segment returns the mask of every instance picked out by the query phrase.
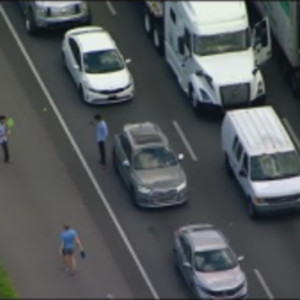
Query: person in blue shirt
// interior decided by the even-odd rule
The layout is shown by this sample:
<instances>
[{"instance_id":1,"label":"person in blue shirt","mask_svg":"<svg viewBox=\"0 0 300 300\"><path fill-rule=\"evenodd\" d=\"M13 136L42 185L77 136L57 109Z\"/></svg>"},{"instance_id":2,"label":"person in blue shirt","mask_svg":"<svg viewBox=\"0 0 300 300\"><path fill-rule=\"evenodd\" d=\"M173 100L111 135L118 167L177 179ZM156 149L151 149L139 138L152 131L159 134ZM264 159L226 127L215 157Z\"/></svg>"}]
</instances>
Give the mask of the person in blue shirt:
<instances>
[{"instance_id":1,"label":"person in blue shirt","mask_svg":"<svg viewBox=\"0 0 300 300\"><path fill-rule=\"evenodd\" d=\"M66 271L71 273L72 274L76 273L75 272L76 266L75 254L74 256L75 247L78 246L82 257L84 256L84 249L76 231L66 224L66 225L62 226L65 228L61 234L61 245L59 250L60 254L62 257L63 265Z\"/></svg>"},{"instance_id":2,"label":"person in blue shirt","mask_svg":"<svg viewBox=\"0 0 300 300\"><path fill-rule=\"evenodd\" d=\"M102 115L100 114L96 114L94 117L94 118L97 123L97 141L99 149L100 158L99 163L103 165L104 167L106 164L106 158L105 143L108 136L108 128L106 123L103 119Z\"/></svg>"}]
</instances>

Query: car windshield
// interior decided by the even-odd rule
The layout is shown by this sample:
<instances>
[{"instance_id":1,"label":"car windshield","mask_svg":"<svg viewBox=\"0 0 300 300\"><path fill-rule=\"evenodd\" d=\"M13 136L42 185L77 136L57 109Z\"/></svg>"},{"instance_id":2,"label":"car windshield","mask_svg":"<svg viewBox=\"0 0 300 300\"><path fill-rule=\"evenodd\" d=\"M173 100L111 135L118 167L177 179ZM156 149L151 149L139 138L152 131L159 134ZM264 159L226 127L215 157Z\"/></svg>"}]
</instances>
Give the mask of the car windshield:
<instances>
[{"instance_id":1,"label":"car windshield","mask_svg":"<svg viewBox=\"0 0 300 300\"><path fill-rule=\"evenodd\" d=\"M151 169L162 168L176 165L178 163L174 153L167 149L163 147L152 147L154 148L150 148L144 149L136 153L134 157L133 162L134 168L140 170Z\"/></svg>"},{"instance_id":2,"label":"car windshield","mask_svg":"<svg viewBox=\"0 0 300 300\"><path fill-rule=\"evenodd\" d=\"M279 153L269 155L255 156L251 158L251 178L253 181L274 180L282 178L286 178L290 177L299 176L300 174L300 159L298 153L295 151L291 151L287 152Z\"/></svg>"},{"instance_id":3,"label":"car windshield","mask_svg":"<svg viewBox=\"0 0 300 300\"><path fill-rule=\"evenodd\" d=\"M85 53L83 57L84 67L86 73L96 74L99 73L105 73L117 71L121 70L124 68L124 64L122 59L120 55L117 50L113 49L109 49L109 50L100 51L96 51Z\"/></svg>"},{"instance_id":4,"label":"car windshield","mask_svg":"<svg viewBox=\"0 0 300 300\"><path fill-rule=\"evenodd\" d=\"M232 33L228 33L212 35L204 35L200 36L194 35L194 54L202 56L216 54L223 54L221 53L240 51L247 50L250 46L250 38L249 29L241 31Z\"/></svg>"},{"instance_id":5,"label":"car windshield","mask_svg":"<svg viewBox=\"0 0 300 300\"><path fill-rule=\"evenodd\" d=\"M195 252L194 261L196 270L202 272L209 272L222 271L234 268L238 265L238 263L235 256L232 251L228 248L223 248L225 249L220 249L207 251Z\"/></svg>"}]
</instances>

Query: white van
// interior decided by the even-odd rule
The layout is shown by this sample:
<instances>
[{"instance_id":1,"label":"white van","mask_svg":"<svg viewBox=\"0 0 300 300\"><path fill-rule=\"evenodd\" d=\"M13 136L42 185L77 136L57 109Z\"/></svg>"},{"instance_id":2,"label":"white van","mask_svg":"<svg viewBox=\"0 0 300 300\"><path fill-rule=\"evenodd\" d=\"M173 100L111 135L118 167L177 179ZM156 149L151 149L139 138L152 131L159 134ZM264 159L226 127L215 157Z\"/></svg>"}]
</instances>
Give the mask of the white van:
<instances>
[{"instance_id":1,"label":"white van","mask_svg":"<svg viewBox=\"0 0 300 300\"><path fill-rule=\"evenodd\" d=\"M223 121L222 128L222 148L225 158L225 162L228 172L236 177L246 196L249 216L253 217L259 214L300 208L300 156L295 146L277 114L272 107L268 106L263 107L233 110L227 112Z\"/></svg>"}]
</instances>

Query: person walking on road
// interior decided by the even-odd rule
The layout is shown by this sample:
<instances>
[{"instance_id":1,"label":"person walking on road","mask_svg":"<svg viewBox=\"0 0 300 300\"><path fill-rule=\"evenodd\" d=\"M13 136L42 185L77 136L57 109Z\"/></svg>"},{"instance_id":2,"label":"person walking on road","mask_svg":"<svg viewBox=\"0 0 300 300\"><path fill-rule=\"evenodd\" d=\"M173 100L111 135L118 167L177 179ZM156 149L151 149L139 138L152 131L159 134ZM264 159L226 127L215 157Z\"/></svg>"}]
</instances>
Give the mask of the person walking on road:
<instances>
[{"instance_id":1,"label":"person walking on road","mask_svg":"<svg viewBox=\"0 0 300 300\"><path fill-rule=\"evenodd\" d=\"M62 262L64 267L66 271L73 275L75 274L76 267L75 250L76 244L79 248L81 257L84 258L85 254L83 246L80 240L76 231L76 230L72 229L69 225L66 224L62 227L64 227L63 231L61 234L61 245L59 250L60 254L62 257Z\"/></svg>"},{"instance_id":2,"label":"person walking on road","mask_svg":"<svg viewBox=\"0 0 300 300\"><path fill-rule=\"evenodd\" d=\"M0 117L0 145L2 145L3 152L4 156L4 162L7 163L8 163L10 159L8 147L8 140L7 138L8 132L6 124L5 125L6 116L2 115Z\"/></svg>"},{"instance_id":3,"label":"person walking on road","mask_svg":"<svg viewBox=\"0 0 300 300\"><path fill-rule=\"evenodd\" d=\"M99 150L100 158L99 163L103 165L104 167L106 164L106 155L105 144L108 134L108 128L106 123L101 114L96 114L94 117L94 118L97 123L97 141Z\"/></svg>"}]
</instances>

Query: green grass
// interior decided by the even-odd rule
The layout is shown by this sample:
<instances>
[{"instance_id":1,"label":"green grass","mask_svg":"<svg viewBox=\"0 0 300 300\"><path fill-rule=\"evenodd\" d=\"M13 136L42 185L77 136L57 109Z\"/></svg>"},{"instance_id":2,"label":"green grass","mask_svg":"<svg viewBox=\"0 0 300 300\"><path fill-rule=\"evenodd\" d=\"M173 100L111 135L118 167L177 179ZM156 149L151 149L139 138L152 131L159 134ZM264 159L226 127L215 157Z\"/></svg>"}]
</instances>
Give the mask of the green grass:
<instances>
[{"instance_id":1,"label":"green grass","mask_svg":"<svg viewBox=\"0 0 300 300\"><path fill-rule=\"evenodd\" d=\"M14 299L18 298L18 296L14 289L8 276L2 265L0 263L0 299Z\"/></svg>"}]
</instances>

